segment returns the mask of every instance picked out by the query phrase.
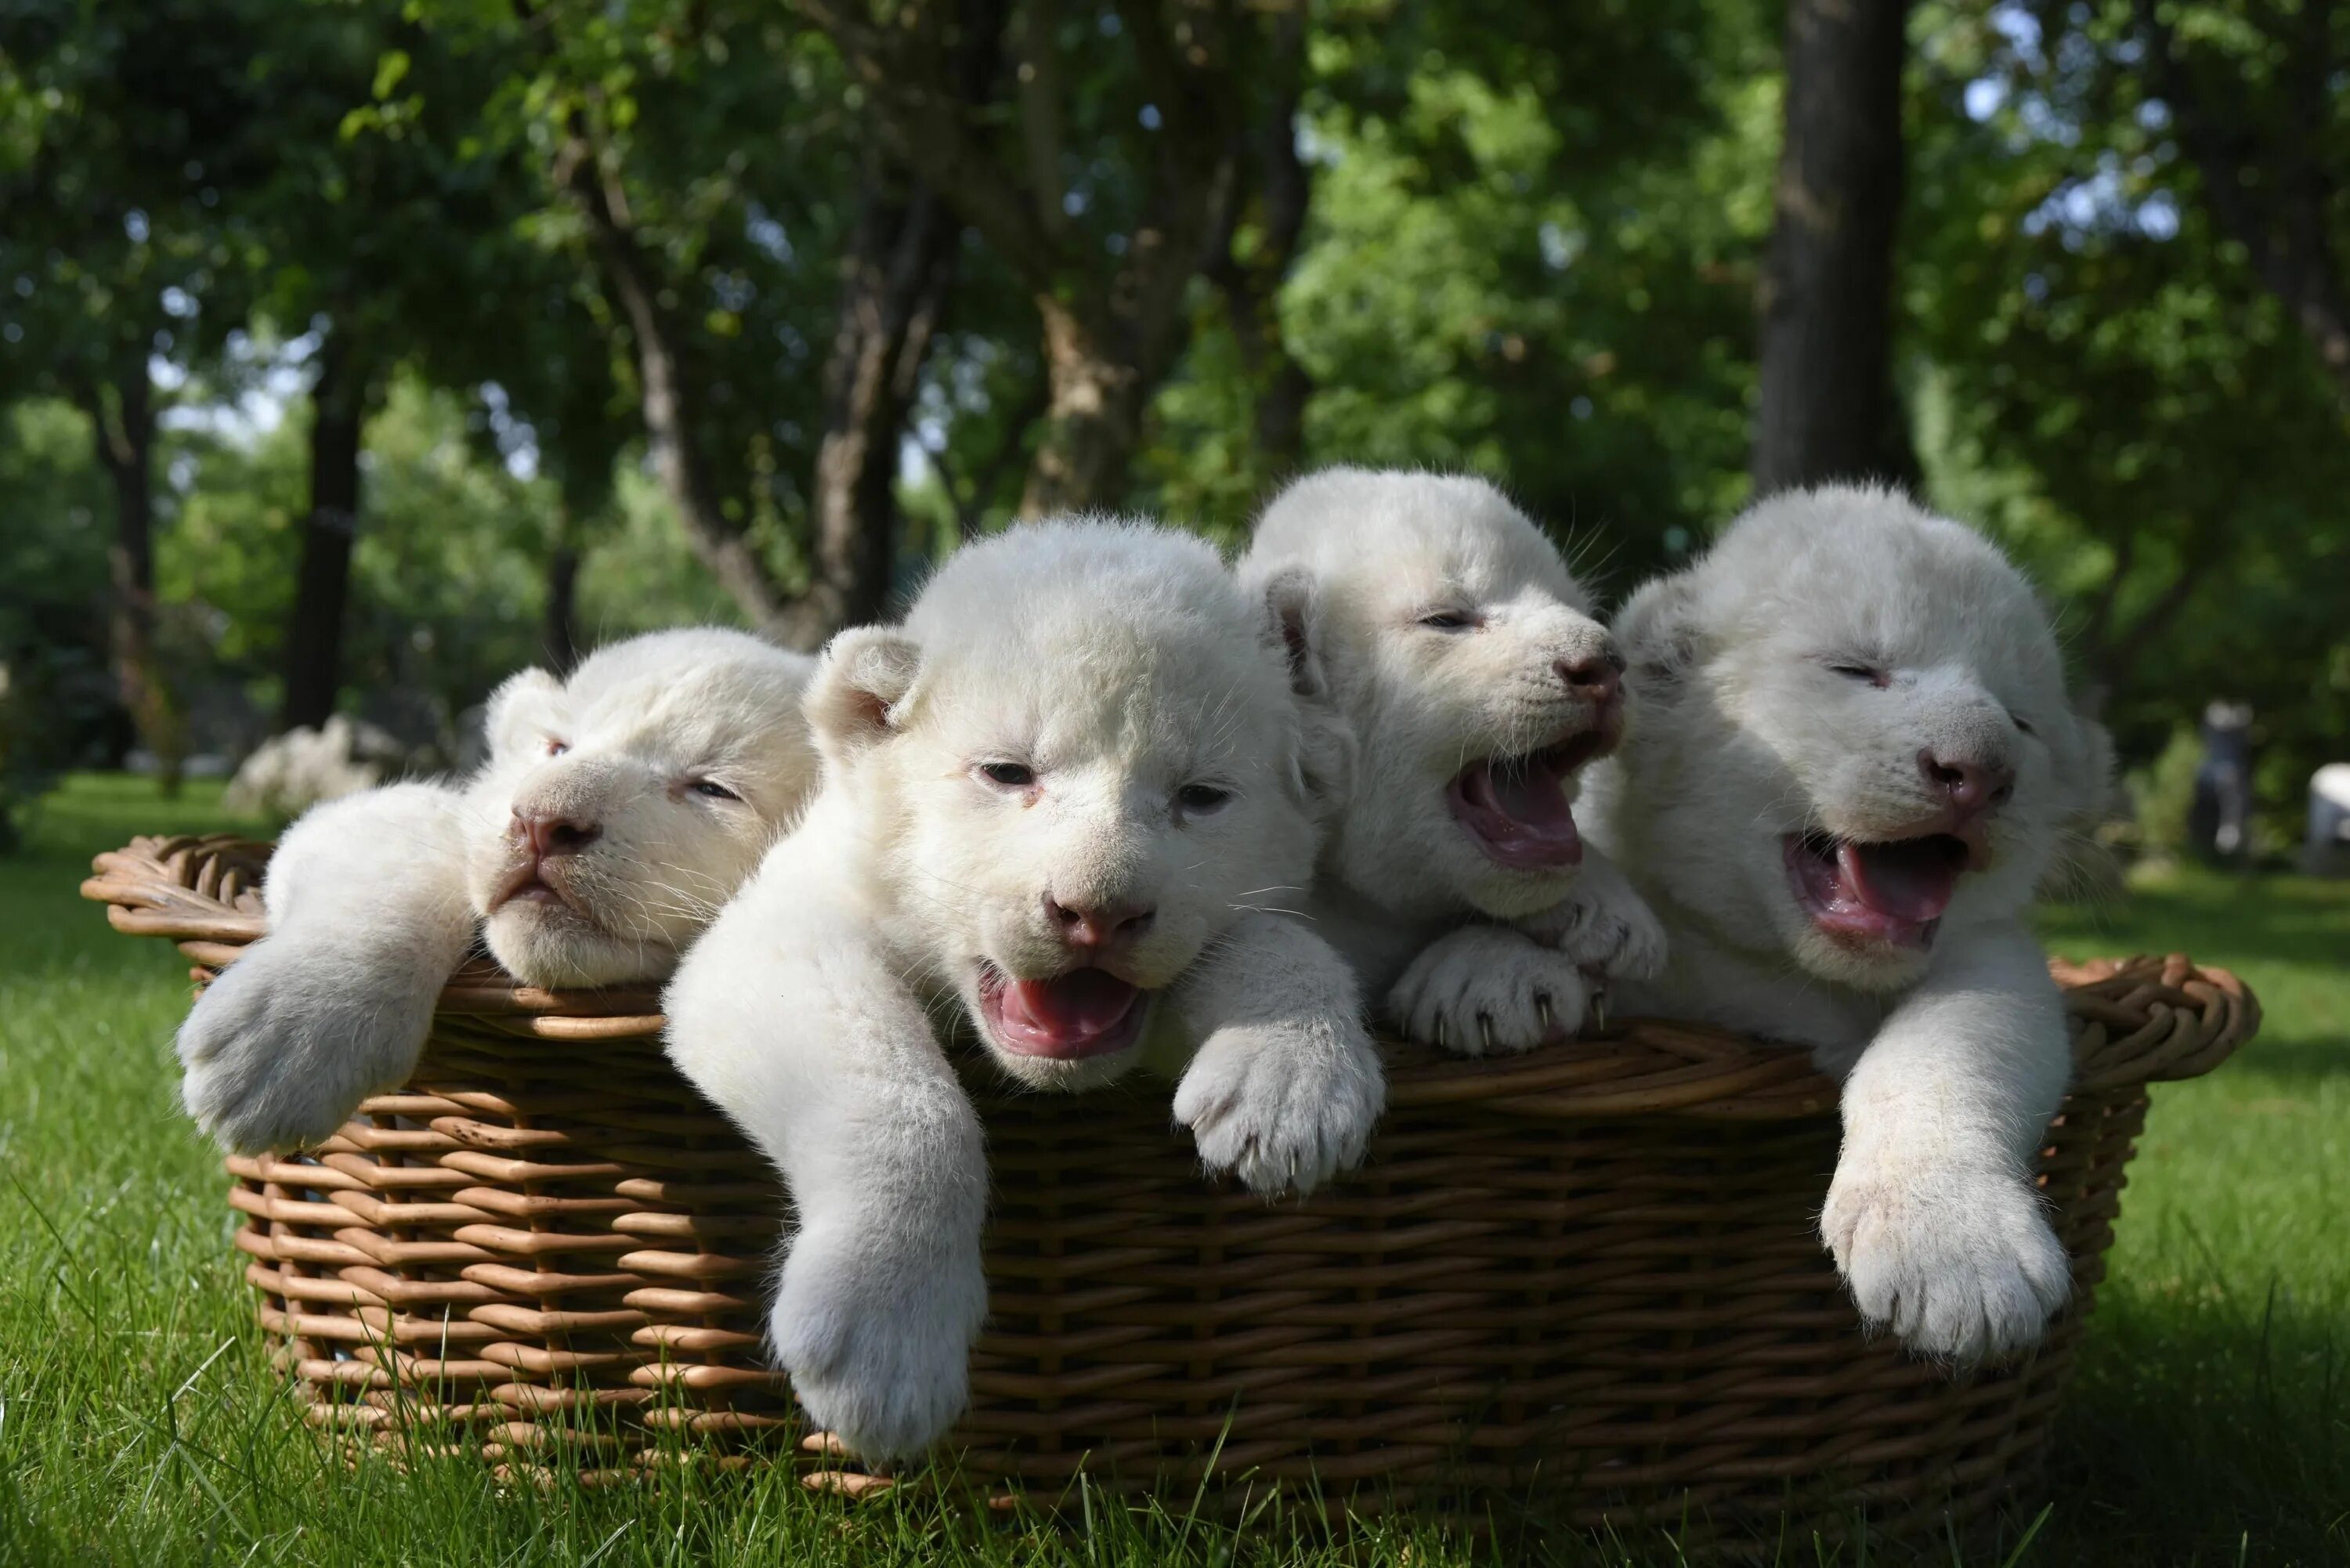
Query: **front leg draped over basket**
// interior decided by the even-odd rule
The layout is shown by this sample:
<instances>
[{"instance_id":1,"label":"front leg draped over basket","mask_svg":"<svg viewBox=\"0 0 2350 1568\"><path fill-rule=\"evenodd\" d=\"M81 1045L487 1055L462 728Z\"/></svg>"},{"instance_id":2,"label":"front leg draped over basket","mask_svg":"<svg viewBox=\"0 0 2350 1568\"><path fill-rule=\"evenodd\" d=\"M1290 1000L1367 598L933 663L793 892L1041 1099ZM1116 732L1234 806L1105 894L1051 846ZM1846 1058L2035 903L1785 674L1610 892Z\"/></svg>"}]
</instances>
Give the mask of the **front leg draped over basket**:
<instances>
[{"instance_id":1,"label":"front leg draped over basket","mask_svg":"<svg viewBox=\"0 0 2350 1568\"><path fill-rule=\"evenodd\" d=\"M2251 1038L2259 1011L2238 981L2175 957L2056 967L2075 1050L2073 1086L2033 1168L2074 1272L2074 1301L2032 1356L1961 1379L1866 1334L1814 1231L1838 1146L1836 1087L1795 1054L1711 1030L1620 1020L1597 1038L1476 1063L1391 1048L1388 1109L1365 1166L1301 1203L1202 1182L1191 1137L1170 1125L1166 1097L1112 1091L1075 1103L972 1085L994 1186L983 1250L990 1316L970 1360L970 1407L949 1439L965 1479L1053 1501L1082 1470L1094 1487L1191 1501L1203 1476L1337 1502L1351 1492L1477 1508L1481 1491L1539 1492L1551 1517L1590 1524L1644 1520L1733 1532L1792 1506L1868 1513L1872 1533L1931 1535L2025 1501L2037 1483L2085 1316L2095 1301L2150 1080L2197 1076ZM234 1160L246 1272L304 1407L319 1428L394 1448L411 1439L466 1445L511 1475L575 1461L593 1474L656 1467L681 1444L717 1463L833 1461L796 1448L800 1428L764 1343L764 1287L785 1202L766 1162L669 1066L646 995L549 995L469 969L443 993L430 1047L405 1092L374 1100L311 1160ZM176 939L210 969L258 932L251 852L224 840L148 840L104 858L88 888L120 929Z\"/></svg>"}]
</instances>

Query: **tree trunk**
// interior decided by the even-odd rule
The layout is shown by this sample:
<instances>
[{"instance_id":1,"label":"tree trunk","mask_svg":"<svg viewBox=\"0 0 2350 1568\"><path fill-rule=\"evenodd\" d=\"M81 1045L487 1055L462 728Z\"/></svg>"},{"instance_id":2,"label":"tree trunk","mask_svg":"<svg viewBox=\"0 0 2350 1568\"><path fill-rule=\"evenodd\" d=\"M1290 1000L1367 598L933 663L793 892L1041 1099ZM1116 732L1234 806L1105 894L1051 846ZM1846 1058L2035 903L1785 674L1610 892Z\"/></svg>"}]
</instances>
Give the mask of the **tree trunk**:
<instances>
[{"instance_id":1,"label":"tree trunk","mask_svg":"<svg viewBox=\"0 0 2350 1568\"><path fill-rule=\"evenodd\" d=\"M640 389L640 406L655 466L696 554L756 627L788 646L814 649L843 626L876 618L888 602L897 527L893 484L899 440L951 282L959 230L930 190L893 190L877 160L844 275L840 314L826 369L827 422L815 472L811 580L804 595L790 597L726 510L697 443L699 390L683 358L678 325L660 304L658 282L637 238L620 182L603 164L583 128L576 128L557 173L588 219L606 279L629 321Z\"/></svg>"},{"instance_id":2,"label":"tree trunk","mask_svg":"<svg viewBox=\"0 0 2350 1568\"><path fill-rule=\"evenodd\" d=\"M1315 388L1310 376L1288 350L1278 314L1278 296L1299 249L1311 200L1311 174L1298 150L1296 122L1303 97L1306 8L1301 5L1276 16L1268 73L1270 88L1261 124L1247 130L1256 160L1259 232L1253 254L1245 260L1232 254L1231 224L1210 261L1210 273L1222 290L1239 356L1253 393L1253 431L1255 463L1260 476L1284 475L1296 469L1302 460L1304 411Z\"/></svg>"},{"instance_id":3,"label":"tree trunk","mask_svg":"<svg viewBox=\"0 0 2350 1568\"><path fill-rule=\"evenodd\" d=\"M863 8L837 6L829 0L795 0L795 9L827 34L870 95L875 126L904 164L959 213L1028 292L1038 309L1049 390L1045 424L1020 502L1024 515L1114 506L1123 500L1149 399L1182 346L1187 286L1207 263L1234 195L1236 129L1244 121L1248 73L1236 63L1233 35L1253 24L1232 0L1162 7L1137 0L1119 7L1145 103L1161 117L1137 213L1115 266L1103 267L1099 240L1080 241L1055 216L1062 127L1050 8L1028 16L1022 32L1028 87L1019 99L1025 180L1009 171L994 128L1008 117L995 81L1004 18L1001 5L902 9L887 26L873 26Z\"/></svg>"},{"instance_id":4,"label":"tree trunk","mask_svg":"<svg viewBox=\"0 0 2350 1568\"><path fill-rule=\"evenodd\" d=\"M1304 418L1315 388L1311 376L1277 341L1271 357L1274 366L1270 381L1257 396L1253 422L1255 448L1260 471L1267 476L1285 476L1295 472L1302 464L1304 450Z\"/></svg>"},{"instance_id":5,"label":"tree trunk","mask_svg":"<svg viewBox=\"0 0 2350 1568\"><path fill-rule=\"evenodd\" d=\"M1908 0L1790 0L1787 23L1784 140L1775 191L1776 215L1761 304L1758 417L1751 464L1754 494L1835 480L1877 480L1914 486L1919 472L1890 370L1894 248L1902 200L1901 87Z\"/></svg>"},{"instance_id":6,"label":"tree trunk","mask_svg":"<svg viewBox=\"0 0 2350 1568\"><path fill-rule=\"evenodd\" d=\"M352 365L348 346L331 333L321 348L318 377L311 391L310 488L292 623L286 641L285 697L280 728L321 727L336 709L351 559L360 505L359 458L369 388L366 374Z\"/></svg>"},{"instance_id":7,"label":"tree trunk","mask_svg":"<svg viewBox=\"0 0 2350 1568\"><path fill-rule=\"evenodd\" d=\"M546 594L543 627L544 655L548 669L559 677L567 677L577 664L580 653L577 624L577 583L582 555L567 533L551 549L546 566Z\"/></svg>"},{"instance_id":8,"label":"tree trunk","mask_svg":"<svg viewBox=\"0 0 2350 1568\"><path fill-rule=\"evenodd\" d=\"M1020 505L1020 515L1032 517L1078 511L1113 508L1125 497L1130 463L1140 438L1144 378L1129 359L1110 348L1105 333L1056 296L1038 298L1049 391L1045 434L1034 456Z\"/></svg>"},{"instance_id":9,"label":"tree trunk","mask_svg":"<svg viewBox=\"0 0 2350 1568\"><path fill-rule=\"evenodd\" d=\"M120 698L140 740L156 760L163 794L176 796L182 783L186 750L176 707L156 657L153 550L152 450L156 418L147 365L140 358L122 367L108 387L91 387L84 396L85 410L92 420L94 452L114 490L116 529L109 549L109 654Z\"/></svg>"},{"instance_id":10,"label":"tree trunk","mask_svg":"<svg viewBox=\"0 0 2350 1568\"><path fill-rule=\"evenodd\" d=\"M875 161L847 259L835 339L826 368L827 425L816 464L813 575L806 593L786 618L786 640L800 648L816 648L842 627L879 619L886 607L891 586L899 522L894 488L901 434L953 273L960 228L929 189L890 190L888 171Z\"/></svg>"}]
</instances>

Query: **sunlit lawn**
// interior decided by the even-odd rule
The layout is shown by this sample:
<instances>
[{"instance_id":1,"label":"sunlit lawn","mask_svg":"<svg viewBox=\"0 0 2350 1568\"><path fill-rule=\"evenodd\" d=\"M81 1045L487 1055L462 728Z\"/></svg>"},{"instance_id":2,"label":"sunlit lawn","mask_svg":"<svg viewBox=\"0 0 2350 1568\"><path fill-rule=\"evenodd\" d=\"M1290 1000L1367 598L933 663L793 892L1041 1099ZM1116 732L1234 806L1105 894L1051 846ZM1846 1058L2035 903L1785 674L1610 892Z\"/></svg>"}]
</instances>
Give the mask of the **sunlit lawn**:
<instances>
[{"instance_id":1,"label":"sunlit lawn","mask_svg":"<svg viewBox=\"0 0 2350 1568\"><path fill-rule=\"evenodd\" d=\"M985 1522L918 1501L850 1506L804 1493L785 1477L672 1477L635 1488L506 1494L474 1463L337 1468L307 1438L266 1364L234 1251L216 1158L176 1113L168 1041L187 998L183 965L164 945L116 937L75 891L91 854L139 832L223 825L210 791L166 805L140 781L85 777L50 801L23 857L0 862L0 1563L623 1563L1336 1562L1675 1561L1669 1542L1445 1537L1429 1525L1371 1525L1336 1543L1284 1516L1241 1531L1097 1511L1090 1523ZM2053 947L2076 955L2180 949L2242 973L2262 995L2268 1023L2258 1046L2213 1079L2160 1088L2070 1408L2054 1506L2021 1561L2051 1564L2350 1563L2350 886L2179 872L2101 916L2065 909L2044 919ZM1815 1548L1796 1520L1778 1554L1783 1563L1857 1562L1857 1549Z\"/></svg>"}]
</instances>

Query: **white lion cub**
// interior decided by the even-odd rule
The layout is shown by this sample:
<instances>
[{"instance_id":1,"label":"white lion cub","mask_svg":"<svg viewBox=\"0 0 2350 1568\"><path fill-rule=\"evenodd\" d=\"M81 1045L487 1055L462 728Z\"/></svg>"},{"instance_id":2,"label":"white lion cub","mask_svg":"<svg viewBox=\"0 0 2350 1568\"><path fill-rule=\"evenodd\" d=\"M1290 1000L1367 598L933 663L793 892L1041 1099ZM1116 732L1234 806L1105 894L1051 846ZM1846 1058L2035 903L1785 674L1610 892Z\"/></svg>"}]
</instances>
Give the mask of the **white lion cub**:
<instances>
[{"instance_id":1,"label":"white lion cub","mask_svg":"<svg viewBox=\"0 0 2350 1568\"><path fill-rule=\"evenodd\" d=\"M541 986L579 986L660 978L797 812L817 772L797 702L815 661L741 633L713 628L660 632L618 643L588 658L566 682L536 669L510 678L494 696L485 723L491 757L467 784L404 783L343 798L309 811L281 839L264 883L269 929L200 997L178 1035L185 1106L202 1126L233 1151L256 1151L317 1141L333 1133L368 1093L402 1082L417 1061L441 987L476 935L515 977Z\"/></svg>"},{"instance_id":2,"label":"white lion cub","mask_svg":"<svg viewBox=\"0 0 2350 1568\"><path fill-rule=\"evenodd\" d=\"M1410 1033L1470 1054L1523 1050L1582 1025L1593 980L1652 974L1662 959L1663 931L1625 878L1585 844L1573 814L1580 768L1617 745L1626 721L1617 649L1555 546L1492 486L1476 478L1336 468L1297 482L1274 501L1258 524L1242 575L1259 587L1298 575L1313 584L1285 635L1308 649L1357 750L1310 898L1319 931L1342 949Z\"/></svg>"},{"instance_id":3,"label":"white lion cub","mask_svg":"<svg viewBox=\"0 0 2350 1568\"><path fill-rule=\"evenodd\" d=\"M1066 1090L1104 1083L1145 1057L1170 1068L1190 1056L1173 1106L1210 1167L1232 1168L1258 1190L1307 1189L1357 1158L1385 1099L1382 1074L1347 965L1302 925L1261 908L1267 888L1303 882L1315 850L1313 755L1273 618L1295 606L1253 604L1204 542L1148 526L1093 521L1030 524L969 546L942 566L900 627L851 629L833 640L806 701L826 777L808 812L691 953L666 997L671 1059L781 1167L797 1213L770 1324L775 1349L812 1418L868 1459L918 1453L941 1435L966 1402L968 1352L986 1309L980 1247L988 1178L976 1114L934 1032L930 1008L957 1004L995 1066L1026 1085Z\"/></svg>"},{"instance_id":4,"label":"white lion cub","mask_svg":"<svg viewBox=\"0 0 2350 1568\"><path fill-rule=\"evenodd\" d=\"M1644 587L1618 618L1643 722L1624 752L1595 775L1593 826L1665 918L1673 948L1665 974L1627 999L1639 1008L1806 1044L1822 1068L1843 1078L1844 1147L1822 1217L1822 1232L1865 1314L1923 1352L1969 1361L2029 1347L2069 1294L2069 1266L2032 1182L2033 1158L2069 1075L2068 1035L2058 993L2022 916L2064 822L2102 794L2109 754L2101 731L2072 711L2050 621L2022 576L1982 536L1880 490L1833 488L1775 496L1744 514L1698 565Z\"/></svg>"}]
</instances>

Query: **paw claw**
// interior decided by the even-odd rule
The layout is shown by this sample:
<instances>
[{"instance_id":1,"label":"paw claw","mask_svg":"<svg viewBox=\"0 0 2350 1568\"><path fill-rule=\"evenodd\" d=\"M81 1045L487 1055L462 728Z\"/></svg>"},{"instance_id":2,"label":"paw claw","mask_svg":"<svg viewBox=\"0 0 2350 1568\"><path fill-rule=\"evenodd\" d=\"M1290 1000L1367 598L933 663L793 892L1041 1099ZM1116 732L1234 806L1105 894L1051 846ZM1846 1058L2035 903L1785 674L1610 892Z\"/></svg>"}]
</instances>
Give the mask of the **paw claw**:
<instances>
[{"instance_id":1,"label":"paw claw","mask_svg":"<svg viewBox=\"0 0 2350 1568\"><path fill-rule=\"evenodd\" d=\"M1414 961L1389 993L1388 1010L1409 1035L1465 1054L1481 1055L1527 1051L1559 1034L1574 1034L1583 1024L1586 983L1578 968L1559 952L1513 928L1482 924L1461 927L1431 942Z\"/></svg>"}]
</instances>

